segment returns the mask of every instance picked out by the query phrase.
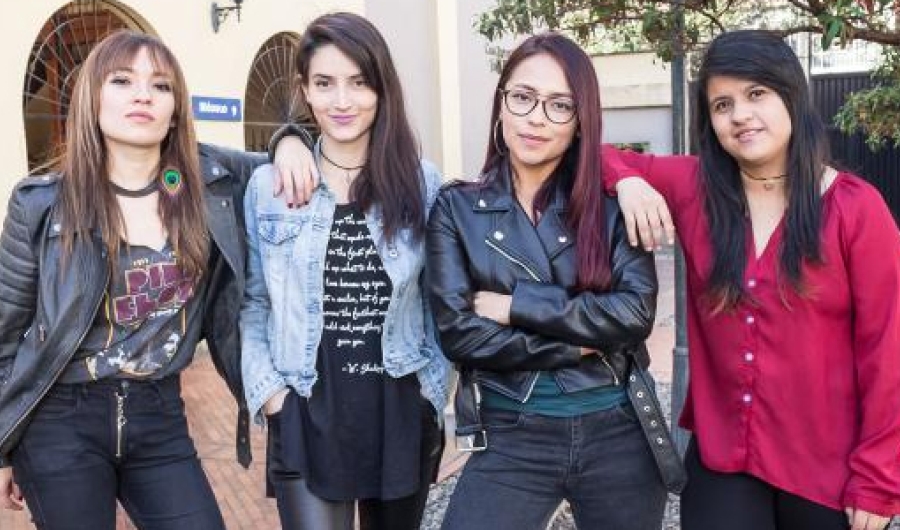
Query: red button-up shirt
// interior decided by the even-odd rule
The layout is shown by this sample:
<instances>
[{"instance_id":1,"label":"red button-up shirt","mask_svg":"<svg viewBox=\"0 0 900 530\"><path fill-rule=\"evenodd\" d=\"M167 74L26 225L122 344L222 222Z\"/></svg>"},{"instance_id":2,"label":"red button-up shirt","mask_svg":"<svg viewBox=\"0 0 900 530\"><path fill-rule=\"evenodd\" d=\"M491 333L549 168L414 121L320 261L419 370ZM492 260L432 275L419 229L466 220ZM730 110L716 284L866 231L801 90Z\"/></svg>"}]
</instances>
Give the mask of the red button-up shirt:
<instances>
[{"instance_id":1,"label":"red button-up shirt","mask_svg":"<svg viewBox=\"0 0 900 530\"><path fill-rule=\"evenodd\" d=\"M884 515L900 513L900 233L879 192L857 176L842 172L824 194L821 247L824 266L803 266L803 278L811 290L804 298L788 287L780 290L777 279L783 228L780 224L757 257L748 220L748 256L743 285L756 302L743 302L733 311L714 314L704 292L713 254L695 157L654 157L604 148L605 185L611 192L620 177L640 174L664 196L671 211L686 260L690 384L680 424L697 438L703 463L713 471L749 473L778 488L835 509L853 507Z\"/></svg>"}]
</instances>

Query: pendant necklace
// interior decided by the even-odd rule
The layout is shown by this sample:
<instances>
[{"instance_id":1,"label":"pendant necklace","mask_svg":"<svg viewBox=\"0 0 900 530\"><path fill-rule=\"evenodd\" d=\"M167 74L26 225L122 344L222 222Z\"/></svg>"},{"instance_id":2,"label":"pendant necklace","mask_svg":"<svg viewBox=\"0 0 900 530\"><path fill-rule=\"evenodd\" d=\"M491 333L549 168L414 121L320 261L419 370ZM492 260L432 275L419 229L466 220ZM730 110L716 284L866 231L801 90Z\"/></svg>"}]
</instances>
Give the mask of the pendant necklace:
<instances>
[{"instance_id":1,"label":"pendant necklace","mask_svg":"<svg viewBox=\"0 0 900 530\"><path fill-rule=\"evenodd\" d=\"M366 165L364 164L357 166L345 166L338 163L329 158L322 148L320 152L322 156L328 163L337 168L344 170L345 174L345 182L349 189L351 178L351 172L361 170Z\"/></svg>"},{"instance_id":2,"label":"pendant necklace","mask_svg":"<svg viewBox=\"0 0 900 530\"><path fill-rule=\"evenodd\" d=\"M787 174L786 173L778 175L771 177L758 177L751 174L745 170L741 170L742 175L750 180L762 183L763 188L768 191L774 189L776 183L786 178Z\"/></svg>"}]
</instances>

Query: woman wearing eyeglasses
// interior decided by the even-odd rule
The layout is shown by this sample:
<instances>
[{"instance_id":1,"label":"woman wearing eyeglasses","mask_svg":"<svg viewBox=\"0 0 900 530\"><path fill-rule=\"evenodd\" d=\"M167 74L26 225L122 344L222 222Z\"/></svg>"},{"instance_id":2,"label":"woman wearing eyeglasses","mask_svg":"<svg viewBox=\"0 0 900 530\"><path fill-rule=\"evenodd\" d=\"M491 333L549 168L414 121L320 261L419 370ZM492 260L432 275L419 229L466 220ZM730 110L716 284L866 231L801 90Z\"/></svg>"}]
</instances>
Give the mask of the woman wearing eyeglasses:
<instances>
[{"instance_id":1,"label":"woman wearing eyeglasses","mask_svg":"<svg viewBox=\"0 0 900 530\"><path fill-rule=\"evenodd\" d=\"M579 529L659 530L668 486L677 490L682 475L643 371L650 361L643 343L653 324L657 286L652 255L629 245L617 205L604 197L600 178L600 103L595 71L588 56L568 38L552 33L530 37L511 54L501 74L492 111L493 133L480 179L473 183L459 183L443 188L432 211L426 237L429 296L445 355L459 366L462 381L457 402L457 434L471 434L475 449L459 480L444 521L444 529L514 528L520 530L544 528L563 500L569 501Z\"/></svg>"}]
</instances>

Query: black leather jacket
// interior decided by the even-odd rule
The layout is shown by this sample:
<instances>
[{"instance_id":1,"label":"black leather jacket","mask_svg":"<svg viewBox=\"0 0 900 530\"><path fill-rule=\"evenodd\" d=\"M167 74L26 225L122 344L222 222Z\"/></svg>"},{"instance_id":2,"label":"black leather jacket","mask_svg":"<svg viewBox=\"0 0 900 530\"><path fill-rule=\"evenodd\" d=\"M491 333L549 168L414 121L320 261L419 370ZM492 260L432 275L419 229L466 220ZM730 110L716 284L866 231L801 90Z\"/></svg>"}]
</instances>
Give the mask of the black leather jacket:
<instances>
[{"instance_id":1,"label":"black leather jacket","mask_svg":"<svg viewBox=\"0 0 900 530\"><path fill-rule=\"evenodd\" d=\"M630 246L616 201L605 198L607 237L611 258L612 281L608 292L576 292L576 257L573 235L566 226L567 196L558 191L535 229L518 204L512 191L509 170L505 164L483 184L455 183L443 188L430 215L426 241L429 295L445 355L463 368L475 369L477 383L523 403L529 396L540 371L549 371L565 393L626 381L631 361L645 369L650 360L643 342L652 329L656 306L657 282L652 254ZM475 315L470 300L478 290L513 295L509 327ZM599 350L601 355L580 356L581 346Z\"/></svg>"},{"instance_id":2,"label":"black leather jacket","mask_svg":"<svg viewBox=\"0 0 900 530\"><path fill-rule=\"evenodd\" d=\"M76 242L67 265L60 267L60 245L57 237L60 220L55 206L58 192L57 175L27 177L18 183L11 196L0 240L0 466L20 438L35 407L60 375L90 327L103 297L109 275L105 252L98 237L83 238ZM243 227L243 191L254 167L266 161L264 156L200 144L199 148L205 188L204 192L211 242L210 267L205 279L210 282L200 337L206 339L214 364L239 404L237 439L238 460L245 466L250 464L249 422L241 381L240 342L238 320L240 303L243 295L246 246Z\"/></svg>"}]
</instances>

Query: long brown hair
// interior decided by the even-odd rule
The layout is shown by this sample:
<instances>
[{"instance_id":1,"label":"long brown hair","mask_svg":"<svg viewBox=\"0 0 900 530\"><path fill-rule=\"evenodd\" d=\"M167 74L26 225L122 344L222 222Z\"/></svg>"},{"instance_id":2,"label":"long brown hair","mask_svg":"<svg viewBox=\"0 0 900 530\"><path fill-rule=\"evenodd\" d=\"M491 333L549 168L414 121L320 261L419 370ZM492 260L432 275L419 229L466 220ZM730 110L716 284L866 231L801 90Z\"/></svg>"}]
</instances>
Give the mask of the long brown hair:
<instances>
[{"instance_id":1,"label":"long brown hair","mask_svg":"<svg viewBox=\"0 0 900 530\"><path fill-rule=\"evenodd\" d=\"M364 210L375 204L381 209L383 220L383 234L390 242L401 228L409 228L414 239L419 240L424 233L426 218L419 146L406 115L401 85L387 44L373 24L361 16L351 13L339 12L320 16L312 21L301 38L300 48L297 58L297 68L304 84L309 84L309 70L312 57L321 46L332 44L358 66L365 81L378 96L377 111L370 135L366 161L362 171L351 186L350 195Z\"/></svg>"},{"instance_id":2,"label":"long brown hair","mask_svg":"<svg viewBox=\"0 0 900 530\"><path fill-rule=\"evenodd\" d=\"M574 233L577 258L578 288L582 290L607 290L611 278L604 206L604 196L600 177L601 115L601 107L597 77L590 58L577 44L561 34L550 32L532 36L521 43L510 55L503 67L495 92L490 124L496 124L503 104L502 92L513 72L523 61L535 55L546 54L553 58L563 70L575 101L577 125L576 134L563 156L560 163L535 196L533 208L545 210L557 186L568 195L569 207L566 222ZM500 134L495 141L492 136L488 142L488 147L482 175L496 174L501 164L506 164L508 149Z\"/></svg>"},{"instance_id":3,"label":"long brown hair","mask_svg":"<svg viewBox=\"0 0 900 530\"><path fill-rule=\"evenodd\" d=\"M65 258L69 256L77 237L88 237L93 230L99 231L111 269L116 265L120 245L125 241L125 223L108 175L108 151L99 123L101 89L111 73L130 66L140 50L146 50L156 68L169 76L175 101L172 126L161 144L160 170L171 167L181 172L183 182L179 194L159 193L159 214L181 268L187 275L198 278L206 267L209 241L202 195L202 180L187 88L181 68L171 51L157 38L127 30L122 30L112 34L96 45L83 64L74 87L66 124L66 144L58 169L61 174L60 209L63 220L61 234Z\"/></svg>"}]
</instances>

